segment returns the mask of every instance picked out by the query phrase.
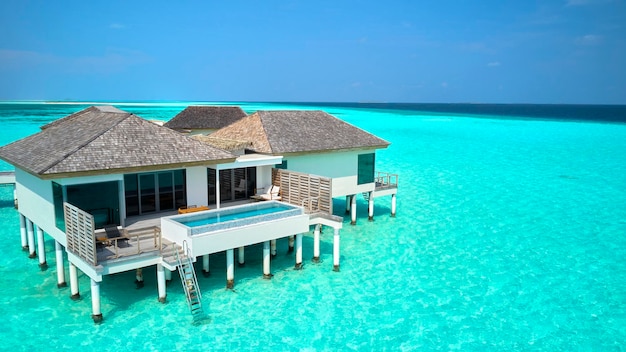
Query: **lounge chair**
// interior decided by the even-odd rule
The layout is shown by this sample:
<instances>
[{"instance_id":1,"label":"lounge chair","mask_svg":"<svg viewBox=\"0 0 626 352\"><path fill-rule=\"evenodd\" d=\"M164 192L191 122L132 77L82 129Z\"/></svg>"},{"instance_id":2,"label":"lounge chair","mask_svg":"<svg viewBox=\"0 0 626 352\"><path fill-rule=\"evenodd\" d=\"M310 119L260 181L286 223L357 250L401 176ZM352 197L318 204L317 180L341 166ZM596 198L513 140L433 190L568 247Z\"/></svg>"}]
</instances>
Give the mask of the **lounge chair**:
<instances>
[{"instance_id":1,"label":"lounge chair","mask_svg":"<svg viewBox=\"0 0 626 352\"><path fill-rule=\"evenodd\" d=\"M272 185L267 189L266 193L261 194L257 196L260 200L281 200L280 192L280 188L281 187Z\"/></svg>"},{"instance_id":2,"label":"lounge chair","mask_svg":"<svg viewBox=\"0 0 626 352\"><path fill-rule=\"evenodd\" d=\"M234 191L237 192L245 192L247 188L247 183L245 179L241 179L239 186L235 187L234 186Z\"/></svg>"}]
</instances>

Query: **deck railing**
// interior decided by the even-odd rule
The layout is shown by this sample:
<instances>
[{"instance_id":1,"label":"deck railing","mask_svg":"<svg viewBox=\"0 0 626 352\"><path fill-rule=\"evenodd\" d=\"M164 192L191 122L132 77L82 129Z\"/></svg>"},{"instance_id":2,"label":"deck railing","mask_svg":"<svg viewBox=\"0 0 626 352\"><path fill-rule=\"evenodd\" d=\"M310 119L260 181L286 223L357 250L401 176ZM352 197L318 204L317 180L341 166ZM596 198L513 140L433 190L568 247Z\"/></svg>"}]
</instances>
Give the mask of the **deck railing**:
<instances>
[{"instance_id":1,"label":"deck railing","mask_svg":"<svg viewBox=\"0 0 626 352\"><path fill-rule=\"evenodd\" d=\"M397 187L398 185L398 174L394 174L385 172L377 172L375 178L376 188L388 188Z\"/></svg>"},{"instance_id":2,"label":"deck railing","mask_svg":"<svg viewBox=\"0 0 626 352\"><path fill-rule=\"evenodd\" d=\"M142 253L157 251L162 254L162 236L161 229L155 226L129 231L124 229L121 236L107 239L107 245L112 247L113 255L106 259L116 259L123 256L127 256L138 255ZM119 244L124 244L127 246L122 246Z\"/></svg>"},{"instance_id":3,"label":"deck railing","mask_svg":"<svg viewBox=\"0 0 626 352\"><path fill-rule=\"evenodd\" d=\"M311 214L320 212L320 206L319 197L311 197L302 200L300 205L303 207L306 213Z\"/></svg>"}]
</instances>

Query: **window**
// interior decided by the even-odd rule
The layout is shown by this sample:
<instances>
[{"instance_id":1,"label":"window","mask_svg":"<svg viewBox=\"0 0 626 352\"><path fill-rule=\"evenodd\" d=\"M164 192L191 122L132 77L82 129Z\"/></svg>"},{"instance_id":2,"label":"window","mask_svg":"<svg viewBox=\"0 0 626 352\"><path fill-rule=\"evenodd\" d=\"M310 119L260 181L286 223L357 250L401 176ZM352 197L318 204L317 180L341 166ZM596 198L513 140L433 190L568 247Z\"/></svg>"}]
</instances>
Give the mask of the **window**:
<instances>
[{"instance_id":1,"label":"window","mask_svg":"<svg viewBox=\"0 0 626 352\"><path fill-rule=\"evenodd\" d=\"M284 158L281 164L276 164L275 167L277 169L287 169L287 160L284 160Z\"/></svg>"},{"instance_id":2,"label":"window","mask_svg":"<svg viewBox=\"0 0 626 352\"><path fill-rule=\"evenodd\" d=\"M375 174L375 153L369 154L362 154L358 155L358 171L357 184L361 185L362 184L373 183Z\"/></svg>"},{"instance_id":3,"label":"window","mask_svg":"<svg viewBox=\"0 0 626 352\"><path fill-rule=\"evenodd\" d=\"M119 208L119 200L118 181L105 182L62 186L52 181L55 216L55 223L58 229L65 231L65 225L63 203L65 201L93 215L96 228L102 228L107 225L120 225Z\"/></svg>"}]
</instances>

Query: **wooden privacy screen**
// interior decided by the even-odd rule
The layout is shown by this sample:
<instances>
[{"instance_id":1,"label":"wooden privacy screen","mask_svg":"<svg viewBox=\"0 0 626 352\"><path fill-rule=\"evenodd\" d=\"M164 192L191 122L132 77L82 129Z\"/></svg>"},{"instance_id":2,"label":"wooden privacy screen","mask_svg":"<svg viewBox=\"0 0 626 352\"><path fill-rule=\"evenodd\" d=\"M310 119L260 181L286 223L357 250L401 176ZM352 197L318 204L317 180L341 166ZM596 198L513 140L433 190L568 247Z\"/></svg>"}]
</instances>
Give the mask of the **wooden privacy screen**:
<instances>
[{"instance_id":1,"label":"wooden privacy screen","mask_svg":"<svg viewBox=\"0 0 626 352\"><path fill-rule=\"evenodd\" d=\"M333 211L332 192L332 179L315 175L290 171L282 169L272 169L272 184L280 187L282 200L283 201L294 205L303 206L308 213L316 213L320 212L332 215Z\"/></svg>"},{"instance_id":2,"label":"wooden privacy screen","mask_svg":"<svg viewBox=\"0 0 626 352\"><path fill-rule=\"evenodd\" d=\"M94 234L94 217L90 214L64 201L64 213L67 243L67 250L77 255L93 266L97 266L96 248Z\"/></svg>"}]
</instances>

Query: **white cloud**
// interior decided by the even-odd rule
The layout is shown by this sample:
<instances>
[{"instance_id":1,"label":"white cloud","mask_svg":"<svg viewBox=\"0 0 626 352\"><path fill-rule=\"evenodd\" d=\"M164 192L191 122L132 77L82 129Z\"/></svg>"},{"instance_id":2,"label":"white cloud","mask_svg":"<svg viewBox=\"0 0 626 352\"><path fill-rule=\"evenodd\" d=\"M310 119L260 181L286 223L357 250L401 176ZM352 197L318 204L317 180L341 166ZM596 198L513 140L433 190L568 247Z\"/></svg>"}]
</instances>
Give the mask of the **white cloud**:
<instances>
[{"instance_id":1,"label":"white cloud","mask_svg":"<svg viewBox=\"0 0 626 352\"><path fill-rule=\"evenodd\" d=\"M122 24L118 23L113 23L109 25L109 28L112 29L122 29L126 28L126 26Z\"/></svg>"},{"instance_id":2,"label":"white cloud","mask_svg":"<svg viewBox=\"0 0 626 352\"><path fill-rule=\"evenodd\" d=\"M501 65L501 63L497 61L493 62L490 62L486 65L489 67L497 67Z\"/></svg>"}]
</instances>

